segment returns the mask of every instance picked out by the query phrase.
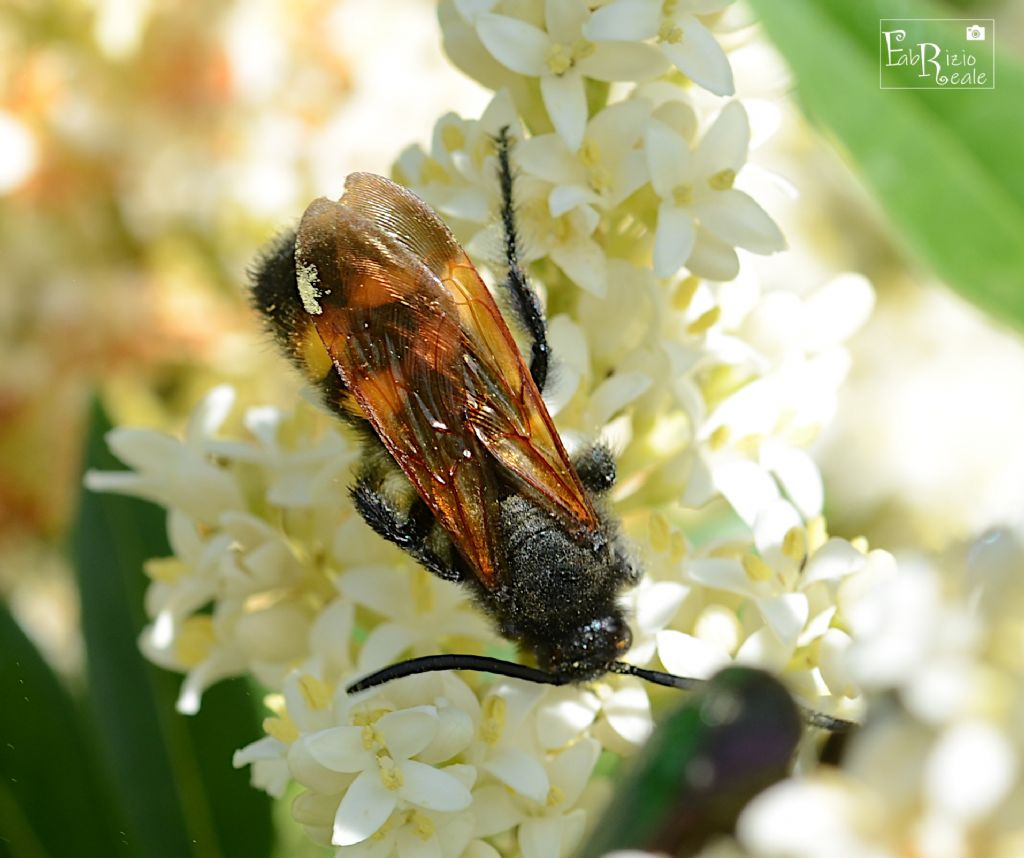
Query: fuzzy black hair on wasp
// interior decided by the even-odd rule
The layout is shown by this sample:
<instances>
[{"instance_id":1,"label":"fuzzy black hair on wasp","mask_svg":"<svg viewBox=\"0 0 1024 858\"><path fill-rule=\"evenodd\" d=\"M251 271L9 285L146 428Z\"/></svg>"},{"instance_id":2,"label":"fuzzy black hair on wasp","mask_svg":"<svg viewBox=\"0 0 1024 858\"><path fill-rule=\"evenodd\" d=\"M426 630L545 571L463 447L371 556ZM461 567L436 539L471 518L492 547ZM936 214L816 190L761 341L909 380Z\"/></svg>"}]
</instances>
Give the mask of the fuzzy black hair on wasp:
<instances>
[{"instance_id":1,"label":"fuzzy black hair on wasp","mask_svg":"<svg viewBox=\"0 0 1024 858\"><path fill-rule=\"evenodd\" d=\"M438 215L414 194L385 178L365 173L350 174L340 200L317 199L308 207L296 230L279 237L263 254L252 273L252 300L288 357L318 389L325 406L361 433L363 454L350 495L367 525L438 577L467 587L502 634L536 657L538 669L474 655L437 655L395 664L352 685L354 692L410 674L447 669L483 670L555 685L590 681L608 672L631 674L662 685L690 688L696 681L635 667L620 660L631 644L631 629L617 600L640 576L602 498L615 483L615 462L608 448L596 443L570 458L541 397L548 378L550 353L542 308L524 273L514 209L508 128L495 138L506 271L499 288L513 318L529 341L529 361L520 351L495 300L467 256ZM412 502L404 504L384 487L398 473L412 486Z\"/></svg>"}]
</instances>

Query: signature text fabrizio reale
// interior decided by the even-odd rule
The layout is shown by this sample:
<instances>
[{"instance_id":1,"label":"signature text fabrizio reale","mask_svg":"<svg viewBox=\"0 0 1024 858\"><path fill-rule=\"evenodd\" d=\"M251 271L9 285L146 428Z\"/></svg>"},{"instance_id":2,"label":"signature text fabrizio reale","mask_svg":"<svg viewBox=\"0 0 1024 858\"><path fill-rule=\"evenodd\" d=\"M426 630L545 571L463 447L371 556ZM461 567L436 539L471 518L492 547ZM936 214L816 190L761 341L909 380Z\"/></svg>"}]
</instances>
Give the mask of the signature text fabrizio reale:
<instances>
[{"instance_id":1,"label":"signature text fabrizio reale","mask_svg":"<svg viewBox=\"0 0 1024 858\"><path fill-rule=\"evenodd\" d=\"M885 66L891 68L904 66L918 69L918 77L932 78L938 86L985 86L988 82L988 73L976 67L977 58L965 50L951 51L931 42L920 42L907 46L900 45L906 38L906 31L901 29L883 31L885 58Z\"/></svg>"}]
</instances>

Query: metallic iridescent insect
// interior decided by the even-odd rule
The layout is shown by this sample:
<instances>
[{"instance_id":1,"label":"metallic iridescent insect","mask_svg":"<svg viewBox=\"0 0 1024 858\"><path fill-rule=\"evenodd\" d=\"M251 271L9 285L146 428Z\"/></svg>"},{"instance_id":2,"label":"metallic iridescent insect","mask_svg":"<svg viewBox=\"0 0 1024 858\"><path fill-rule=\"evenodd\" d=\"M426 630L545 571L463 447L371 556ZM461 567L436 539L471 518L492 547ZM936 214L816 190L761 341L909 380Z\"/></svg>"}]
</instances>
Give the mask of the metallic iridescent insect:
<instances>
[{"instance_id":1,"label":"metallic iridescent insect","mask_svg":"<svg viewBox=\"0 0 1024 858\"><path fill-rule=\"evenodd\" d=\"M503 635L535 655L539 669L474 655L438 655L402 662L355 683L354 691L412 673L451 668L486 670L554 684L588 681L610 671L638 675L656 683L689 688L695 681L634 667L619 660L631 644L631 632L617 598L640 577L601 499L615 481L615 464L609 449L597 443L570 458L542 399L550 362L544 317L522 269L513 206L508 133L504 129L496 140L507 273L500 287L509 309L530 342L527 365L496 302L466 254L437 214L415 195L384 177L363 173L350 174L340 200L316 199L307 209L296 231L280 237L262 256L252 274L252 299L291 360L320 390L324 405L361 431L366 447L351 494L357 510L373 530L398 546L436 576L468 587ZM405 502L385 489L399 471L413 488Z\"/></svg>"}]
</instances>

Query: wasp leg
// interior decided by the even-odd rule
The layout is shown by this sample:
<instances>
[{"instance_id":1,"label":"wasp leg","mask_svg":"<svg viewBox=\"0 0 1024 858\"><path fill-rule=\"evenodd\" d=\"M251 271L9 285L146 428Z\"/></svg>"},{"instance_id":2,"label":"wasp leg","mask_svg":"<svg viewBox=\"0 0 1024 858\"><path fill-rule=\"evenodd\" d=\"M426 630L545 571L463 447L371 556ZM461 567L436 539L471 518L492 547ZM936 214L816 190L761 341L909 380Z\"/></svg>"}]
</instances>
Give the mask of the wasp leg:
<instances>
[{"instance_id":1,"label":"wasp leg","mask_svg":"<svg viewBox=\"0 0 1024 858\"><path fill-rule=\"evenodd\" d=\"M499 178L502 201L501 212L507 270L504 286L509 296L512 309L532 341L530 363L531 374L538 388L543 392L548 375L549 349L546 333L546 326L538 297L529 284L521 264L518 231L515 219L513 192L513 177L510 162L511 137L507 126L500 130L496 139L498 154Z\"/></svg>"},{"instance_id":2,"label":"wasp leg","mask_svg":"<svg viewBox=\"0 0 1024 858\"><path fill-rule=\"evenodd\" d=\"M616 478L616 464L611 450L603 443L597 442L578 453L573 462L581 481L585 487L596 494L604 493L614 485Z\"/></svg>"},{"instance_id":3,"label":"wasp leg","mask_svg":"<svg viewBox=\"0 0 1024 858\"><path fill-rule=\"evenodd\" d=\"M441 559L428 544L431 517L428 509L422 499L417 499L408 515L400 512L388 498L366 478L360 478L352 488L351 493L356 509L369 526L379 535L401 548L429 571L445 580L460 581L465 577L459 569Z\"/></svg>"}]
</instances>

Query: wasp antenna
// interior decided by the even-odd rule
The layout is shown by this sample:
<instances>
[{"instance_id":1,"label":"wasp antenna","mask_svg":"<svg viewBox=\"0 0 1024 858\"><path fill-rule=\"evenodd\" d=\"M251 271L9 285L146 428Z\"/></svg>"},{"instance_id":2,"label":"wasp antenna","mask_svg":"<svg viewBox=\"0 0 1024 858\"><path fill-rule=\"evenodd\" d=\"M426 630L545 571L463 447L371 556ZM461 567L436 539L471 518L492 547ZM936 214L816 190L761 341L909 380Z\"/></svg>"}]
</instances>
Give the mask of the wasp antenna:
<instances>
[{"instance_id":1,"label":"wasp antenna","mask_svg":"<svg viewBox=\"0 0 1024 858\"><path fill-rule=\"evenodd\" d=\"M366 676L346 687L347 693L354 694L406 676L446 670L465 670L490 673L533 682L558 686L568 684L569 678L528 666L491 657L467 654L440 654L414 658L391 665Z\"/></svg>"},{"instance_id":2,"label":"wasp antenna","mask_svg":"<svg viewBox=\"0 0 1024 858\"><path fill-rule=\"evenodd\" d=\"M684 690L691 690L701 687L706 684L706 680L678 676L673 674L643 668L624 662L613 662L608 667L609 671L622 675L632 675L658 685Z\"/></svg>"},{"instance_id":3,"label":"wasp antenna","mask_svg":"<svg viewBox=\"0 0 1024 858\"><path fill-rule=\"evenodd\" d=\"M654 684L684 690L692 690L704 686L707 680L679 676L659 671L642 668L623 662L613 662L608 667L609 671L622 675L629 675L638 677ZM830 716L799 704L795 704L804 721L810 726L836 733L845 733L860 725L855 722Z\"/></svg>"}]
</instances>

